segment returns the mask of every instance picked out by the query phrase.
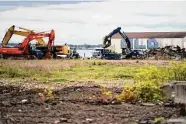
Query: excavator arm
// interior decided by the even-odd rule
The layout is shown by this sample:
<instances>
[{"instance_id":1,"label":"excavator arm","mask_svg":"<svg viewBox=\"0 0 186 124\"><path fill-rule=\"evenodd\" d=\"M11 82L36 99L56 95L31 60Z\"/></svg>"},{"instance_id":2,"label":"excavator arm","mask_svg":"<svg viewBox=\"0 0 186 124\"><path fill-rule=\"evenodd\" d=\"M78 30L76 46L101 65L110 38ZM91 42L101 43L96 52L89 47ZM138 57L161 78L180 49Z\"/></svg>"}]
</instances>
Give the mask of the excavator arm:
<instances>
[{"instance_id":1,"label":"excavator arm","mask_svg":"<svg viewBox=\"0 0 186 124\"><path fill-rule=\"evenodd\" d=\"M6 33L2 41L2 46L3 46L7 45L9 41L13 34L13 32L15 28L14 24L13 26L10 27Z\"/></svg>"},{"instance_id":2,"label":"excavator arm","mask_svg":"<svg viewBox=\"0 0 186 124\"><path fill-rule=\"evenodd\" d=\"M50 56L49 53L50 55L52 45L53 45L55 37L55 34L54 30L50 30L52 31L49 33L37 33L31 34L27 37L24 39L24 40L19 46L20 49L23 49L24 53L29 54L27 53L28 51L28 45L30 41L40 39L47 37L48 37L49 40L47 45L48 47L48 51L46 56Z\"/></svg>"},{"instance_id":3,"label":"excavator arm","mask_svg":"<svg viewBox=\"0 0 186 124\"><path fill-rule=\"evenodd\" d=\"M103 42L103 48L107 48L107 47L111 46L111 40L112 36L118 33L121 35L121 36L125 41L127 45L127 48L130 49L131 48L131 44L129 39L125 33L123 32L121 32L121 27L119 27L115 29L114 30L104 37Z\"/></svg>"},{"instance_id":4,"label":"excavator arm","mask_svg":"<svg viewBox=\"0 0 186 124\"><path fill-rule=\"evenodd\" d=\"M30 34L38 34L36 33L31 30L30 30L23 28L19 27L19 29L25 30L23 31L15 30L15 25L14 25L10 27L6 33L4 37L2 42L2 46L3 46L7 45L9 41L13 34L16 35L28 37ZM39 39L35 39L38 43L40 45L44 45L42 46L46 45L46 44L42 38L37 38Z\"/></svg>"}]
</instances>

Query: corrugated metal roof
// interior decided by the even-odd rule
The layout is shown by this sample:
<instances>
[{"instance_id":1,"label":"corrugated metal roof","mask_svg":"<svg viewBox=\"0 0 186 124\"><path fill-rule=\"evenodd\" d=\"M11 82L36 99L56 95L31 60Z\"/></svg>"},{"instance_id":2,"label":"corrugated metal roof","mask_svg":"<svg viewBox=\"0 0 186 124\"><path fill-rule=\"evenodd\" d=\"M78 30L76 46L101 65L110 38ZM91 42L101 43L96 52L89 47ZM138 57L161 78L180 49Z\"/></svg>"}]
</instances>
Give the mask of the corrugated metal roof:
<instances>
[{"instance_id":1,"label":"corrugated metal roof","mask_svg":"<svg viewBox=\"0 0 186 124\"><path fill-rule=\"evenodd\" d=\"M126 33L129 38L184 38L186 36L186 32L128 32ZM121 38L120 34L118 33L116 34L111 38L117 39Z\"/></svg>"}]
</instances>

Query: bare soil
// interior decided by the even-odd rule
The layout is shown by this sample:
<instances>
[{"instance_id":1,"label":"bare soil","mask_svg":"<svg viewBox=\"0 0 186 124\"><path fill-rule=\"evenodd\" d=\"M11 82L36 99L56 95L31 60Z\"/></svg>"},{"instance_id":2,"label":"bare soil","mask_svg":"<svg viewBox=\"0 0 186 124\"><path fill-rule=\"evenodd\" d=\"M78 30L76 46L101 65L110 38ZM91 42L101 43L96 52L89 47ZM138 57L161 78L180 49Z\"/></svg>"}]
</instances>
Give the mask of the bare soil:
<instances>
[{"instance_id":1,"label":"bare soil","mask_svg":"<svg viewBox=\"0 0 186 124\"><path fill-rule=\"evenodd\" d=\"M171 107L165 107L162 105L146 106L142 106L138 104L122 103L115 103L105 104L101 102L100 97L101 91L99 86L76 86L58 87L53 93L53 97L48 100L40 95L38 94L44 93L43 89L39 88L21 88L17 86L7 85L0 85L0 124L57 124L62 123L85 124L91 123L96 124L128 124L136 122L137 123L152 123L152 120L159 117L170 118L179 116L177 108ZM121 92L121 88L112 88L113 92L117 93Z\"/></svg>"}]
</instances>

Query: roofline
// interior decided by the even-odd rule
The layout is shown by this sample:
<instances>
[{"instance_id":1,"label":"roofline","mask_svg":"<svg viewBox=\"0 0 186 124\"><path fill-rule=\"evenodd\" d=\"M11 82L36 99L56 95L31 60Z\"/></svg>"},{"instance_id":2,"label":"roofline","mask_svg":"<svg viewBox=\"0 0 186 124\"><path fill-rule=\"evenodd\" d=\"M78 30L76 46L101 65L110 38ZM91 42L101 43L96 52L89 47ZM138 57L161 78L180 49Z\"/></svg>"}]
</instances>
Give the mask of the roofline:
<instances>
[{"instance_id":1,"label":"roofline","mask_svg":"<svg viewBox=\"0 0 186 124\"><path fill-rule=\"evenodd\" d=\"M148 32L150 31L144 31L142 32L124 32L127 33L186 33L186 31L154 31L156 32L152 31Z\"/></svg>"},{"instance_id":2,"label":"roofline","mask_svg":"<svg viewBox=\"0 0 186 124\"><path fill-rule=\"evenodd\" d=\"M184 31L181 31L177 32L125 32L128 36L130 38L182 38L186 37L186 32ZM113 38L115 39L119 39L122 37L118 34L120 33L118 33L114 35Z\"/></svg>"}]
</instances>

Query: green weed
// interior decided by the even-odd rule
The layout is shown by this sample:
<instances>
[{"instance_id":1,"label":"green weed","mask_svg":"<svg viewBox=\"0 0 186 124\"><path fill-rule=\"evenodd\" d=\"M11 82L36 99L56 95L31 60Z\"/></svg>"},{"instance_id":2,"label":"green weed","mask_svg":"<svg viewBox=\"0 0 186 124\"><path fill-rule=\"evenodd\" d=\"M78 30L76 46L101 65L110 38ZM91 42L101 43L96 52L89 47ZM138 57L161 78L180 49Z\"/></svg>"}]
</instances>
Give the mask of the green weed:
<instances>
[{"instance_id":1,"label":"green weed","mask_svg":"<svg viewBox=\"0 0 186 124\"><path fill-rule=\"evenodd\" d=\"M63 78L58 78L53 80L55 82L64 82L69 81Z\"/></svg>"}]
</instances>

